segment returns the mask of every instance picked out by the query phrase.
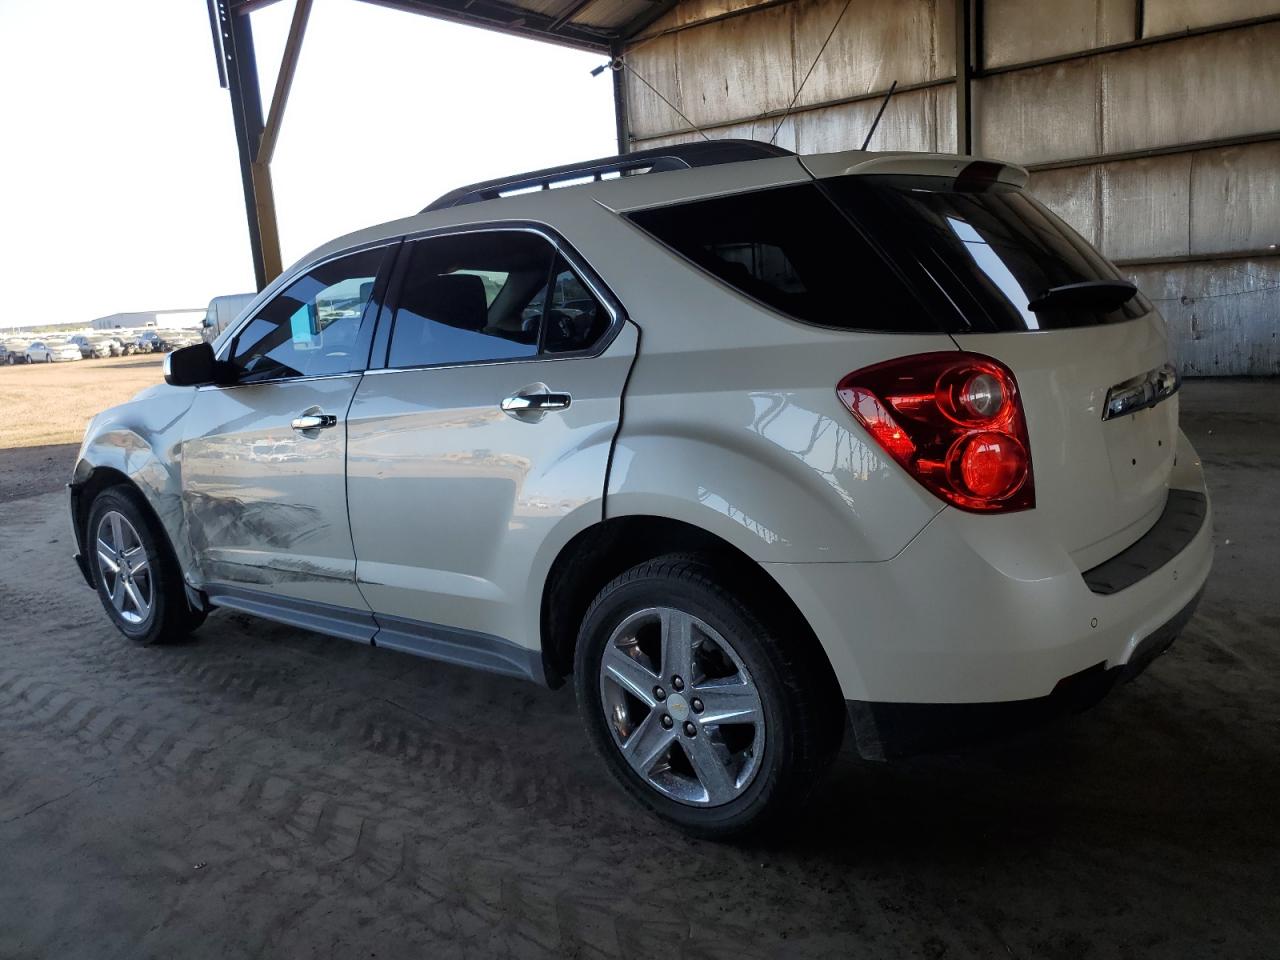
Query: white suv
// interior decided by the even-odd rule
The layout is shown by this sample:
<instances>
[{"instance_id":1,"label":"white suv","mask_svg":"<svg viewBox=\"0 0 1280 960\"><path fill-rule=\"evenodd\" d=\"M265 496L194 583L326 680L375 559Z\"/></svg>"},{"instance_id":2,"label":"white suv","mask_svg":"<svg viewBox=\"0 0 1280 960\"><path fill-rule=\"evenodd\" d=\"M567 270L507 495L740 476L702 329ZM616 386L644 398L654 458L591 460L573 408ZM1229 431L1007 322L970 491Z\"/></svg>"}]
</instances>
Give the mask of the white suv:
<instances>
[{"instance_id":1,"label":"white suv","mask_svg":"<svg viewBox=\"0 0 1280 960\"><path fill-rule=\"evenodd\" d=\"M1210 512L1198 458L1178 428L1178 386L1161 317L1096 251L1024 191L1022 169L958 156L851 152L803 157L753 142L723 141L668 148L467 187L439 199L419 215L359 232L314 251L272 283L216 341L172 353L161 385L93 420L76 464L70 498L82 569L118 628L142 643L183 635L217 605L383 647L557 685L572 677L588 733L626 789L658 814L701 836L726 836L769 821L799 801L838 747L848 719L861 754L880 758L951 745L1092 701L1164 650L1191 615L1212 563Z\"/></svg>"}]
</instances>

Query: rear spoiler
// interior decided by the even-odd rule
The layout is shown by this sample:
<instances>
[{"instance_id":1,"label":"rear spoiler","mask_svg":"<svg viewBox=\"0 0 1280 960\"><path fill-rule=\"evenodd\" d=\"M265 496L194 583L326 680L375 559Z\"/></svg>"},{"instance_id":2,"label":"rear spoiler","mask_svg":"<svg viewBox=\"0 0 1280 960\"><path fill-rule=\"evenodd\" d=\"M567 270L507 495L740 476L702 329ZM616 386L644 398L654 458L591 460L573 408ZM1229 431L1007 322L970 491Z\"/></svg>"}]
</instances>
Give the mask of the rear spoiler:
<instances>
[{"instance_id":1,"label":"rear spoiler","mask_svg":"<svg viewBox=\"0 0 1280 960\"><path fill-rule=\"evenodd\" d=\"M860 151L845 152L799 157L814 178L850 175L886 174L933 176L952 178L960 182L982 183L1000 182L1023 188L1029 179L1028 170L1018 165L979 157L907 152L893 153L872 153Z\"/></svg>"}]
</instances>

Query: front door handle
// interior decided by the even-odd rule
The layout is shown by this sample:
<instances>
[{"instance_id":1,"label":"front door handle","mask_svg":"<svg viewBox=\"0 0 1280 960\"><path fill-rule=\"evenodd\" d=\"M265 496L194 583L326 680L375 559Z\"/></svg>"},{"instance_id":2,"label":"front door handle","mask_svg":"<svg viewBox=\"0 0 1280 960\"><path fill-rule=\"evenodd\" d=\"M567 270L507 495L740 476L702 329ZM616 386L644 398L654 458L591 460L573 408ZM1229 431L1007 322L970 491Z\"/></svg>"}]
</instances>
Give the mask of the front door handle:
<instances>
[{"instance_id":1,"label":"front door handle","mask_svg":"<svg viewBox=\"0 0 1280 960\"><path fill-rule=\"evenodd\" d=\"M329 428L334 426L338 423L336 415L320 414L306 414L292 419L291 426L296 431L303 432Z\"/></svg>"},{"instance_id":2,"label":"front door handle","mask_svg":"<svg viewBox=\"0 0 1280 960\"><path fill-rule=\"evenodd\" d=\"M568 408L572 402L572 396L566 393L547 393L518 393L502 400L501 409L508 413L535 413Z\"/></svg>"}]
</instances>

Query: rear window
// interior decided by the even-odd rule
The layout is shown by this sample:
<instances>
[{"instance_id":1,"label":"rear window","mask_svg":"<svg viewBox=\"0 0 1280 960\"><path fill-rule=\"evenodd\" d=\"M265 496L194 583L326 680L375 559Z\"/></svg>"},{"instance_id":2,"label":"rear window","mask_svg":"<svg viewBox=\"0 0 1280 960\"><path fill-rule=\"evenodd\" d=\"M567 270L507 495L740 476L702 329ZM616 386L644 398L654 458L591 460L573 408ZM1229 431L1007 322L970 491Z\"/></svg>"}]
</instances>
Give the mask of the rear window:
<instances>
[{"instance_id":1,"label":"rear window","mask_svg":"<svg viewBox=\"0 0 1280 960\"><path fill-rule=\"evenodd\" d=\"M669 247L736 290L798 320L826 327L899 332L936 332L940 327L882 255L865 239L860 229L829 200L817 185L811 183L672 205L628 214L631 220Z\"/></svg>"},{"instance_id":2,"label":"rear window","mask_svg":"<svg viewBox=\"0 0 1280 960\"><path fill-rule=\"evenodd\" d=\"M888 332L991 332L1048 330L1124 321L1148 314L1152 306L1140 293L1112 310L1047 305L1031 311L1029 304L1052 288L1085 282L1124 280L1117 270L1062 220L1024 191L995 181L961 183L950 177L855 175L632 212L629 219L690 261L740 292L798 320L827 327Z\"/></svg>"},{"instance_id":3,"label":"rear window","mask_svg":"<svg viewBox=\"0 0 1280 960\"><path fill-rule=\"evenodd\" d=\"M959 309L961 331L1020 331L1064 328L1130 320L1149 313L1151 305L1140 293L1115 309L1093 310L1074 307L1043 307L1033 312L1027 305L1053 287L1083 282L1124 280L1119 272L1070 227L1025 191L1002 183L982 182L960 187L952 178L912 176L848 176L823 181L836 203L875 237L888 256L917 283L936 283Z\"/></svg>"}]
</instances>

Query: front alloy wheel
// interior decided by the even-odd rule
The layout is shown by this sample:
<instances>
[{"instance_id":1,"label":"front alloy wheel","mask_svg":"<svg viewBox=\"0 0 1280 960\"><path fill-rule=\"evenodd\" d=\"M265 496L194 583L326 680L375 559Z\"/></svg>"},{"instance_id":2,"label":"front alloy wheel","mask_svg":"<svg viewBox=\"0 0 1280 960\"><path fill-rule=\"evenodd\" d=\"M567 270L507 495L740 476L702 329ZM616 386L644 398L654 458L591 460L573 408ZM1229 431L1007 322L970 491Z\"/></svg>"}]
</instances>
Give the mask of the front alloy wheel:
<instances>
[{"instance_id":1,"label":"front alloy wheel","mask_svg":"<svg viewBox=\"0 0 1280 960\"><path fill-rule=\"evenodd\" d=\"M206 614L190 607L179 564L161 526L137 488L123 484L100 491L90 506L83 537L84 552L89 561L96 591L114 626L129 639L145 644L180 639L199 626Z\"/></svg>"},{"instance_id":2,"label":"front alloy wheel","mask_svg":"<svg viewBox=\"0 0 1280 960\"><path fill-rule=\"evenodd\" d=\"M151 562L142 539L128 519L120 512L112 510L103 514L99 520L95 545L99 575L112 605L120 618L128 624L142 624L150 616L154 601L154 584L151 572Z\"/></svg>"}]
</instances>

